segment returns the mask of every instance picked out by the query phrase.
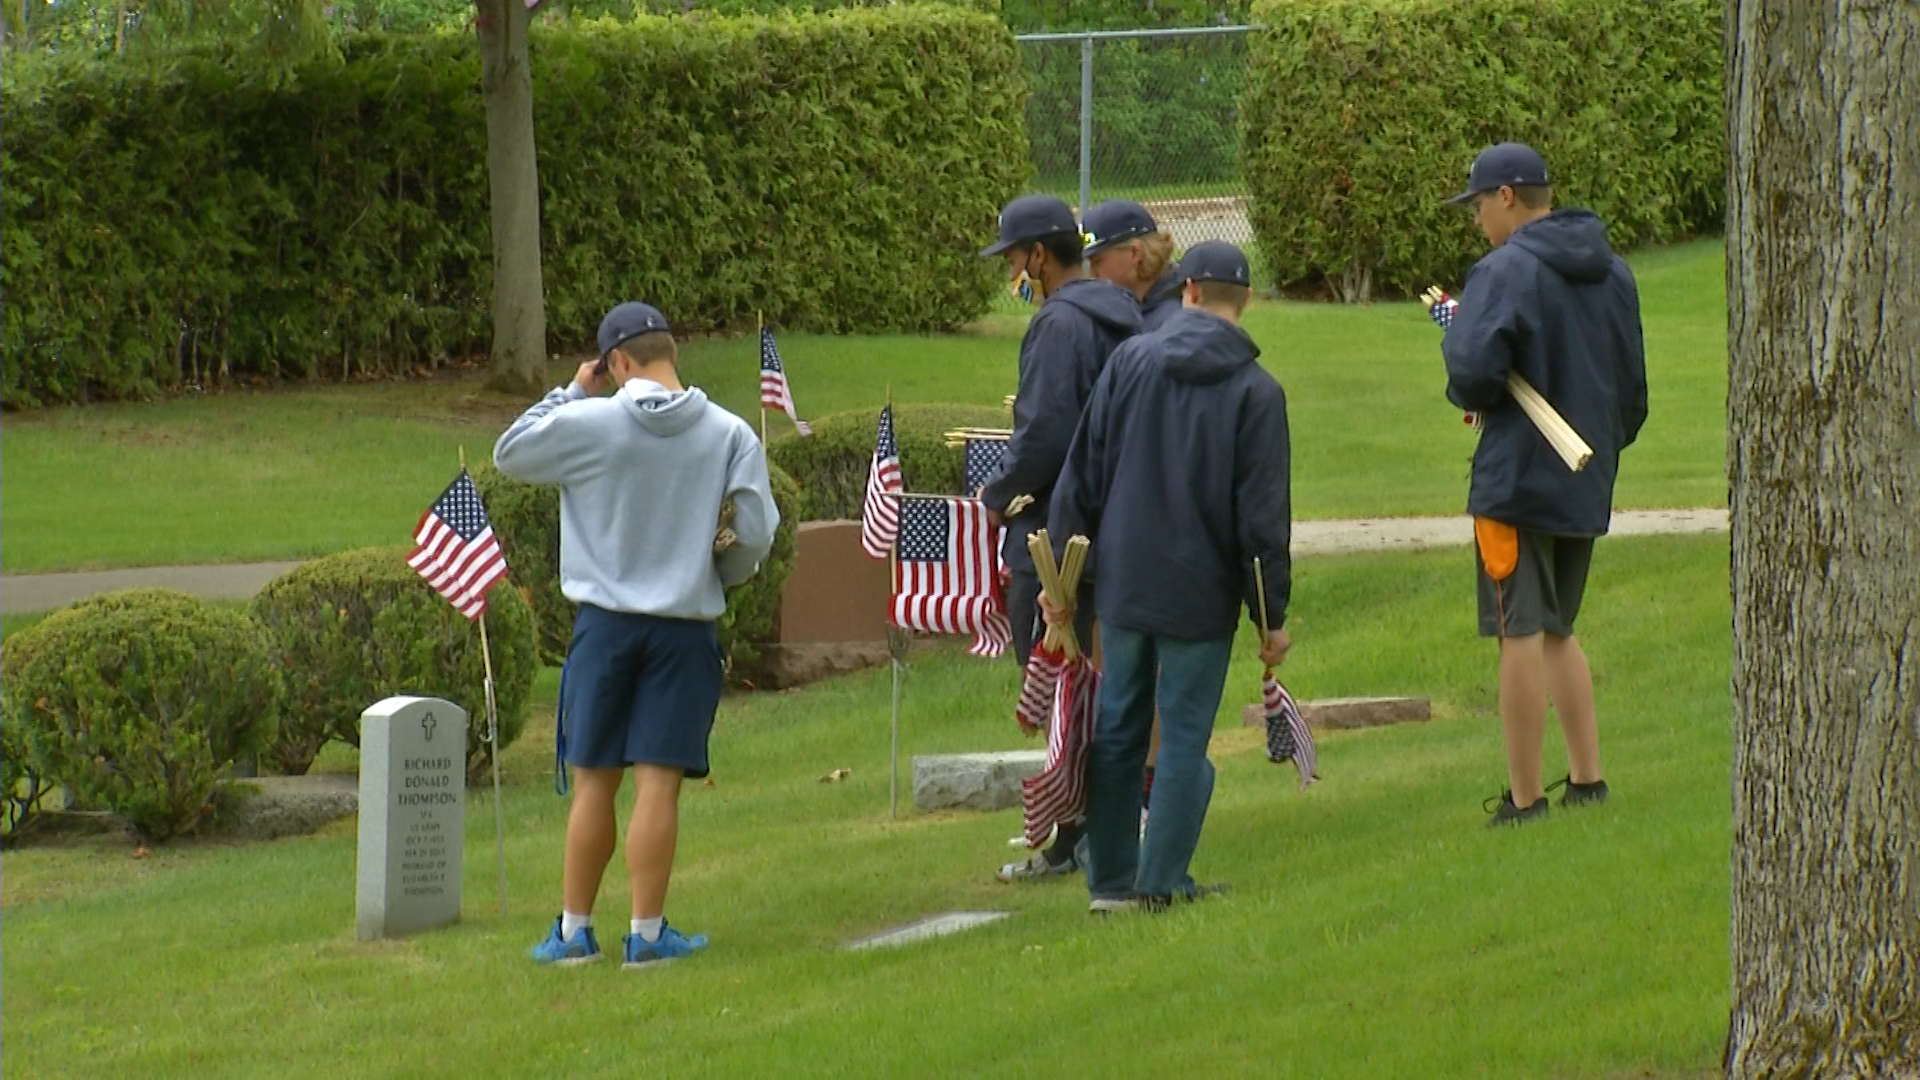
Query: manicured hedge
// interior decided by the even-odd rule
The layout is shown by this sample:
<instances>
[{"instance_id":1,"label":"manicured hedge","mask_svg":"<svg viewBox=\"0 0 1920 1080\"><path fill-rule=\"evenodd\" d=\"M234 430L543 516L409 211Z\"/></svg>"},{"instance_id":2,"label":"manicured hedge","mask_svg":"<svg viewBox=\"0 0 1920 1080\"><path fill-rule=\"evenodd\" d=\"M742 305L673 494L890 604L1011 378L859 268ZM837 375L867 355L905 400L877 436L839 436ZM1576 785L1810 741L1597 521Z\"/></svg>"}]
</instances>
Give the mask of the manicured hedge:
<instances>
[{"instance_id":1,"label":"manicured hedge","mask_svg":"<svg viewBox=\"0 0 1920 1080\"><path fill-rule=\"evenodd\" d=\"M1721 0L1681 0L1652 4L1629 0L1263 0L1253 19L1271 28L1253 41L1253 64L1243 105L1245 169L1252 195L1252 220L1265 256L1282 285L1328 284L1343 298L1414 293L1434 283L1451 285L1485 248L1466 211L1442 204L1463 187L1472 158L1483 146L1514 139L1539 148L1555 173L1558 201L1590 207L1608 220L1616 246L1664 242L1720 228L1724 211Z\"/></svg>"},{"instance_id":2,"label":"manicured hedge","mask_svg":"<svg viewBox=\"0 0 1920 1080\"><path fill-rule=\"evenodd\" d=\"M10 405L129 395L250 375L333 378L397 375L487 346L491 280L483 103L472 36L365 37L345 41L344 62L308 65L277 90L207 52L168 57L165 64L34 60L8 64L0 106L7 142L0 235L3 247L0 399ZM750 324L757 310L779 325L831 332L950 328L984 313L997 287L994 267L973 255L1027 174L1020 58L1010 34L994 17L934 5L775 18L661 18L537 30L532 44L549 338L554 349L586 345L610 302L644 296L689 331Z\"/></svg>"},{"instance_id":3,"label":"manicured hedge","mask_svg":"<svg viewBox=\"0 0 1920 1080\"><path fill-rule=\"evenodd\" d=\"M395 695L445 698L467 712L469 776L481 776L491 753L486 743L485 664L478 630L407 564L407 546L353 550L309 561L272 582L253 599L249 612L261 628L286 679L289 709L315 737L278 748L276 763L289 772L302 773L322 741L331 737L359 746L361 715L369 706ZM534 613L525 598L512 587L496 586L489 594L487 618L502 750L523 731L528 700L539 663Z\"/></svg>"},{"instance_id":4,"label":"manicured hedge","mask_svg":"<svg viewBox=\"0 0 1920 1080\"><path fill-rule=\"evenodd\" d=\"M69 785L83 805L111 810L145 839L160 840L197 829L211 809L210 800L219 781L235 763L272 745L282 713L285 686L259 627L245 615L163 590L137 590L64 609L9 639L0 667L0 710L15 730L0 749L9 759L5 777L16 780L16 759L40 782L55 780Z\"/></svg>"},{"instance_id":5,"label":"manicured hedge","mask_svg":"<svg viewBox=\"0 0 1920 1080\"><path fill-rule=\"evenodd\" d=\"M555 487L529 484L503 475L489 463L474 468L473 475L510 568L508 580L531 602L537 620L540 652L547 662L563 662L578 608L562 595L559 574L559 491ZM801 491L789 475L770 462L771 488L782 518L770 553L753 579L728 591L728 609L717 627L730 678L735 684L753 681L758 672L759 647L776 639L780 597L793 562L795 526L803 519Z\"/></svg>"},{"instance_id":6,"label":"manicured hedge","mask_svg":"<svg viewBox=\"0 0 1920 1080\"><path fill-rule=\"evenodd\" d=\"M813 435L806 439L790 436L773 439L768 448L769 460L800 480L803 520L853 520L861 518L877 431L879 408L830 414L811 422ZM894 406L895 432L904 484L909 491L961 495L963 468L962 451L947 447L944 432L961 426L1004 429L1011 426L1010 410L986 406L932 404Z\"/></svg>"}]
</instances>

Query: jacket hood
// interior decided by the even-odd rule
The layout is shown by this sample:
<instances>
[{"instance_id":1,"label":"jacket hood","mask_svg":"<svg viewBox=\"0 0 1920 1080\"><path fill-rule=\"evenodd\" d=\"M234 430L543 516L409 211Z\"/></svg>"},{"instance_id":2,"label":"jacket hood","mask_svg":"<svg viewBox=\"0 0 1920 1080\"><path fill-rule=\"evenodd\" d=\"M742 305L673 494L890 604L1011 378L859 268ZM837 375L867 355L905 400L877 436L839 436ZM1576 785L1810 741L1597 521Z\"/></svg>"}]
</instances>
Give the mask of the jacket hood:
<instances>
[{"instance_id":1,"label":"jacket hood","mask_svg":"<svg viewBox=\"0 0 1920 1080\"><path fill-rule=\"evenodd\" d=\"M1185 281L1176 264L1162 275L1149 290L1141 302L1142 309L1152 309L1160 304L1170 302L1176 305L1181 303Z\"/></svg>"},{"instance_id":2,"label":"jacket hood","mask_svg":"<svg viewBox=\"0 0 1920 1080\"><path fill-rule=\"evenodd\" d=\"M1096 278L1082 278L1067 283L1050 298L1049 302L1062 302L1083 311L1096 321L1128 335L1137 332L1141 325L1140 304L1132 293L1111 282Z\"/></svg>"},{"instance_id":3,"label":"jacket hood","mask_svg":"<svg viewBox=\"0 0 1920 1080\"><path fill-rule=\"evenodd\" d=\"M629 415L645 430L662 437L671 437L683 433L702 417L708 406L708 399L700 388L689 388L683 391L670 391L660 384L642 379L635 379L628 382L619 392L617 399Z\"/></svg>"},{"instance_id":4,"label":"jacket hood","mask_svg":"<svg viewBox=\"0 0 1920 1080\"><path fill-rule=\"evenodd\" d=\"M1613 255L1604 223L1590 211L1578 209L1556 211L1515 231L1508 241L1537 257L1563 277L1576 281L1604 281L1611 272Z\"/></svg>"},{"instance_id":5,"label":"jacket hood","mask_svg":"<svg viewBox=\"0 0 1920 1080\"><path fill-rule=\"evenodd\" d=\"M1157 349L1168 375L1176 381L1193 384L1208 384L1222 381L1253 362L1260 354L1258 347L1241 327L1208 312L1188 309L1173 316L1158 333Z\"/></svg>"}]
</instances>

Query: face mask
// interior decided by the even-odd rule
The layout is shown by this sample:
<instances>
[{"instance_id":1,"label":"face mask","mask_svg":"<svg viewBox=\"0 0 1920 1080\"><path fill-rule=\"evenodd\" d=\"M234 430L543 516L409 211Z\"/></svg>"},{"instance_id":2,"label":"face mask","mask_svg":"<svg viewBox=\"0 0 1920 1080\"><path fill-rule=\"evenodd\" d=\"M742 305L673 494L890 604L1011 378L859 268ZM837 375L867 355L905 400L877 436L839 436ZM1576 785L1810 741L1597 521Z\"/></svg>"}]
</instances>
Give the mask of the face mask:
<instances>
[{"instance_id":1,"label":"face mask","mask_svg":"<svg viewBox=\"0 0 1920 1080\"><path fill-rule=\"evenodd\" d=\"M1035 286L1029 274L1023 269L1019 275L1009 286L1011 294L1024 303L1031 304L1035 302Z\"/></svg>"}]
</instances>

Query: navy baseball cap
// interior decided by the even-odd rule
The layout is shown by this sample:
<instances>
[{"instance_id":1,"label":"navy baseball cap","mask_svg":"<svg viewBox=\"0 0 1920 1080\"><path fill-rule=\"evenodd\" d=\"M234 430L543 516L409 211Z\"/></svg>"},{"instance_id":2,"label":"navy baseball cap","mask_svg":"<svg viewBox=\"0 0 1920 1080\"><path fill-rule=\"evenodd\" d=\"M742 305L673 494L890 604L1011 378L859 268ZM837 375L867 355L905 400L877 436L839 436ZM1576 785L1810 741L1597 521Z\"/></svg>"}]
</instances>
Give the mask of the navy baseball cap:
<instances>
[{"instance_id":1,"label":"navy baseball cap","mask_svg":"<svg viewBox=\"0 0 1920 1080\"><path fill-rule=\"evenodd\" d=\"M1467 190L1449 200L1449 204L1463 204L1481 194L1497 190L1501 187L1547 186L1550 182L1545 160L1532 148L1520 143L1503 143L1482 151L1472 163Z\"/></svg>"},{"instance_id":2,"label":"navy baseball cap","mask_svg":"<svg viewBox=\"0 0 1920 1080\"><path fill-rule=\"evenodd\" d=\"M1181 274L1187 281L1202 282L1219 282L1251 288L1250 266L1244 254L1236 245L1222 241L1206 241L1187 249L1181 257L1179 264Z\"/></svg>"},{"instance_id":3,"label":"navy baseball cap","mask_svg":"<svg viewBox=\"0 0 1920 1080\"><path fill-rule=\"evenodd\" d=\"M630 339L649 333L670 331L669 324L660 311L650 305L638 302L627 302L614 307L601 322L598 332L598 342L601 360L605 360L613 350Z\"/></svg>"},{"instance_id":4,"label":"navy baseball cap","mask_svg":"<svg viewBox=\"0 0 1920 1080\"><path fill-rule=\"evenodd\" d=\"M1058 197L1046 195L1029 195L1018 198L1007 204L999 216L999 241L980 252L982 257L997 256L1014 247L1061 233L1078 235L1079 227L1069 206Z\"/></svg>"},{"instance_id":5,"label":"navy baseball cap","mask_svg":"<svg viewBox=\"0 0 1920 1080\"><path fill-rule=\"evenodd\" d=\"M1155 233L1158 227L1150 213L1137 202L1125 200L1109 200L1096 205L1088 211L1083 226L1087 239L1083 254L1090 256L1116 244Z\"/></svg>"}]
</instances>

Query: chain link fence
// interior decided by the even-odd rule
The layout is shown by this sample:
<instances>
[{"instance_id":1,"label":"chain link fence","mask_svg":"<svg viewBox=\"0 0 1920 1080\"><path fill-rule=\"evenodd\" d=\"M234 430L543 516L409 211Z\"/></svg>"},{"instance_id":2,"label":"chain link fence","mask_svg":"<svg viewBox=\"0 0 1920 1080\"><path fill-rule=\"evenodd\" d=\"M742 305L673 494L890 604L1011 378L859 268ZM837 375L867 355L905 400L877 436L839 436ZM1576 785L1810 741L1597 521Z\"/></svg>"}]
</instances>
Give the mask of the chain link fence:
<instances>
[{"instance_id":1,"label":"chain link fence","mask_svg":"<svg viewBox=\"0 0 1920 1080\"><path fill-rule=\"evenodd\" d=\"M1018 35L1025 57L1029 94L1027 125L1034 171L1031 189L1060 196L1081 211L1106 199L1125 198L1142 203L1182 249L1203 240L1218 239L1241 245L1257 261L1240 163L1239 98L1247 75L1250 26Z\"/></svg>"}]
</instances>

